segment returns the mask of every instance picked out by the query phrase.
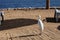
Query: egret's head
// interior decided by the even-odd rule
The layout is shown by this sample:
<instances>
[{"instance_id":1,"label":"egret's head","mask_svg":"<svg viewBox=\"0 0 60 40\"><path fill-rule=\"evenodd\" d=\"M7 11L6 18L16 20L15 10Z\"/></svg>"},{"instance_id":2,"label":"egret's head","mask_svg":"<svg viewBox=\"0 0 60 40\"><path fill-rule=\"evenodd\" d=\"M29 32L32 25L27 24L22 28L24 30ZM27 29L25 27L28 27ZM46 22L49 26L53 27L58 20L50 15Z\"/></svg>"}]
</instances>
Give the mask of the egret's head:
<instances>
[{"instance_id":1,"label":"egret's head","mask_svg":"<svg viewBox=\"0 0 60 40\"><path fill-rule=\"evenodd\" d=\"M39 14L38 18L41 19L41 16Z\"/></svg>"}]
</instances>

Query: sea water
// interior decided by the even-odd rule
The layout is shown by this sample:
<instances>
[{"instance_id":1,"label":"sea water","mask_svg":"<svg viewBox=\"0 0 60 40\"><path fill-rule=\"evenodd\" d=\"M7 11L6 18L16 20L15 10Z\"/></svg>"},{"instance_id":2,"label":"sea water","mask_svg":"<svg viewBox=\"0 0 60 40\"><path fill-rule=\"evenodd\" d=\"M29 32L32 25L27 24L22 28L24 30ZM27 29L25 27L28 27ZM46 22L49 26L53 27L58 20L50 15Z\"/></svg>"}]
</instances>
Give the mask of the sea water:
<instances>
[{"instance_id":1,"label":"sea water","mask_svg":"<svg viewBox=\"0 0 60 40\"><path fill-rule=\"evenodd\" d=\"M42 7L46 7L46 0L0 0L0 8L30 8L28 7L37 8ZM53 6L58 7L60 6L60 0L50 0L50 7L55 7Z\"/></svg>"}]
</instances>

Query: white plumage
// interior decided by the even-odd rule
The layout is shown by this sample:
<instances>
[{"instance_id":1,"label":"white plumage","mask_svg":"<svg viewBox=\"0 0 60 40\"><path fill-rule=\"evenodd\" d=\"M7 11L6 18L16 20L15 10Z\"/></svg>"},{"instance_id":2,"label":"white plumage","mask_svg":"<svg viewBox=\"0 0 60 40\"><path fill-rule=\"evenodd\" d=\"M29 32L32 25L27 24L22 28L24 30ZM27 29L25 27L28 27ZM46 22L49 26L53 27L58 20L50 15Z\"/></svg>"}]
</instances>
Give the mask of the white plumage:
<instances>
[{"instance_id":1,"label":"white plumage","mask_svg":"<svg viewBox=\"0 0 60 40\"><path fill-rule=\"evenodd\" d=\"M44 27L43 23L41 19L41 16L38 16L38 24L40 28L41 32L42 33L44 29Z\"/></svg>"}]
</instances>

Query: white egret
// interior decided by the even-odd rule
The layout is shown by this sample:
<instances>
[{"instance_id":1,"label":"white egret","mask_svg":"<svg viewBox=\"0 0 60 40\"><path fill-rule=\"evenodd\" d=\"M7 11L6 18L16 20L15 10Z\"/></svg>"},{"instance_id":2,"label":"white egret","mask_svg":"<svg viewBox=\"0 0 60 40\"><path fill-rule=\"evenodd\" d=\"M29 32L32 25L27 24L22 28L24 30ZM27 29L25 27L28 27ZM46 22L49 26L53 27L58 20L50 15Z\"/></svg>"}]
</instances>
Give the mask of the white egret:
<instances>
[{"instance_id":1,"label":"white egret","mask_svg":"<svg viewBox=\"0 0 60 40\"><path fill-rule=\"evenodd\" d=\"M41 35L44 29L44 26L42 20L41 21L41 16L38 16L38 24L40 28L41 32Z\"/></svg>"}]
</instances>

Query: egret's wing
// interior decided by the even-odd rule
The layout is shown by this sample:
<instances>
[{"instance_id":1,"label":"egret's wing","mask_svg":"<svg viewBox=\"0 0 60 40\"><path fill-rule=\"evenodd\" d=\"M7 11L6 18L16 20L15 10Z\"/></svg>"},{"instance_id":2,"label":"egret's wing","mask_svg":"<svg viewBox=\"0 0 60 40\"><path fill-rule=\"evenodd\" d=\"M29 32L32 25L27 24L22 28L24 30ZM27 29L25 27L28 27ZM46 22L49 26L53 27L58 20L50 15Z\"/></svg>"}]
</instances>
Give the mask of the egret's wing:
<instances>
[{"instance_id":1,"label":"egret's wing","mask_svg":"<svg viewBox=\"0 0 60 40\"><path fill-rule=\"evenodd\" d=\"M43 23L39 18L38 23L39 27L40 25L40 29L42 29L43 31L44 27Z\"/></svg>"}]
</instances>

